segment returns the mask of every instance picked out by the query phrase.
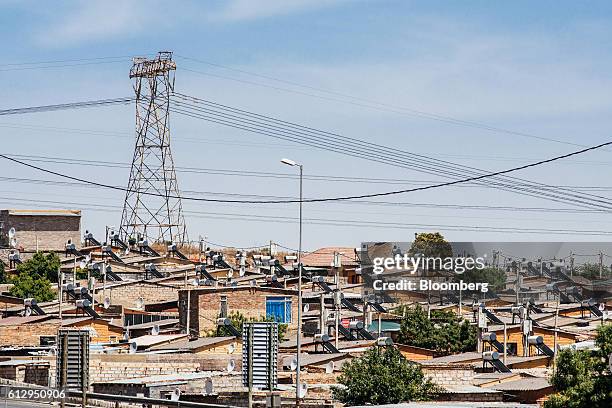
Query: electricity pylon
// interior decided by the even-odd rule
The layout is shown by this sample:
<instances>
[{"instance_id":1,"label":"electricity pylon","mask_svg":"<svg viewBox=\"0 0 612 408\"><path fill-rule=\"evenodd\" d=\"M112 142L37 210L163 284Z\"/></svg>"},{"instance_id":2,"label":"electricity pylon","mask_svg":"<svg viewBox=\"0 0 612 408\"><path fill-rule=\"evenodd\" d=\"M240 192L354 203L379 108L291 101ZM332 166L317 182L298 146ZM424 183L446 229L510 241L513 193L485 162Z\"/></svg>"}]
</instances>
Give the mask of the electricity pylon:
<instances>
[{"instance_id":1,"label":"electricity pylon","mask_svg":"<svg viewBox=\"0 0 612 408\"><path fill-rule=\"evenodd\" d=\"M176 66L171 52L160 52L154 59L139 57L134 58L129 77L135 80L134 87L136 98L136 141L119 233L125 241L132 237L137 239L143 238L153 242L166 242L170 241L181 244L187 241L187 236L181 201L171 149L169 122L170 96L174 87L174 73Z\"/></svg>"}]
</instances>

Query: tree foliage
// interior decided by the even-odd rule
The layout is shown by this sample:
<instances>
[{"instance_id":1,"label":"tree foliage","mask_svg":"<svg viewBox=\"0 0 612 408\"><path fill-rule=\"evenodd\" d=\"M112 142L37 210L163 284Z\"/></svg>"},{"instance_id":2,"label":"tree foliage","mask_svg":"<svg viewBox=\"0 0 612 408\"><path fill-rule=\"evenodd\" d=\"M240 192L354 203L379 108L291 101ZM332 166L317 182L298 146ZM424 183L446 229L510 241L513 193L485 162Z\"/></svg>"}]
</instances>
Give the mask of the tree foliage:
<instances>
[{"instance_id":1,"label":"tree foliage","mask_svg":"<svg viewBox=\"0 0 612 408\"><path fill-rule=\"evenodd\" d=\"M0 283L6 283L7 281L6 273L4 264L1 261L0 264Z\"/></svg>"},{"instance_id":2,"label":"tree foliage","mask_svg":"<svg viewBox=\"0 0 612 408\"><path fill-rule=\"evenodd\" d=\"M476 269L468 269L463 274L455 276L454 280L458 282L462 280L467 283L476 283L487 282L489 290L497 291L504 290L505 288L507 276L503 270L496 268L488 267L490 268Z\"/></svg>"},{"instance_id":3,"label":"tree foliage","mask_svg":"<svg viewBox=\"0 0 612 408\"><path fill-rule=\"evenodd\" d=\"M471 326L468 321L459 319L455 313L451 311L445 311L435 310L431 311L431 319L428 319L426 311L419 305L412 308L404 305L396 309L396 313L403 316L400 327L400 331L398 341L403 344L426 348L435 350L440 353L445 354L475 350L477 342L477 335L475 327Z\"/></svg>"},{"instance_id":4,"label":"tree foliage","mask_svg":"<svg viewBox=\"0 0 612 408\"><path fill-rule=\"evenodd\" d=\"M599 278L600 274L599 269L599 264L590 263L586 263L581 265L576 269L576 273L588 279L595 279ZM610 276L610 270L607 266L603 265L602 268L602 277Z\"/></svg>"},{"instance_id":5,"label":"tree foliage","mask_svg":"<svg viewBox=\"0 0 612 408\"><path fill-rule=\"evenodd\" d=\"M55 253L47 253L37 252L32 258L27 261L17 265L17 272L19 275L24 274L34 277L43 277L52 282L58 282L58 271L60 267L60 259Z\"/></svg>"},{"instance_id":6,"label":"tree foliage","mask_svg":"<svg viewBox=\"0 0 612 408\"><path fill-rule=\"evenodd\" d=\"M584 350L574 351L567 349L559 353L556 364L557 368L550 380L558 393L551 396L544 406L546 408L608 408L612 406L612 375L608 367L608 360L612 352L612 325L608 324L599 327L596 339L597 350Z\"/></svg>"},{"instance_id":7,"label":"tree foliage","mask_svg":"<svg viewBox=\"0 0 612 408\"><path fill-rule=\"evenodd\" d=\"M392 404L406 401L429 400L435 397L440 391L439 387L425 378L420 366L405 359L395 347L387 347L383 348L373 347L368 350L360 357L354 359L343 365L341 374L338 378L338 383L345 387L333 387L333 394L335 398L348 405L373 404Z\"/></svg>"},{"instance_id":8,"label":"tree foliage","mask_svg":"<svg viewBox=\"0 0 612 408\"><path fill-rule=\"evenodd\" d=\"M263 317L255 318L246 318L241 312L233 311L227 316L230 320L233 326L240 332L242 332L244 322L272 322L275 320L272 318ZM231 332L227 328L223 326L218 326L216 331L209 333L213 336L232 336ZM278 326L278 334L279 342L283 340L287 330L287 324L279 323Z\"/></svg>"},{"instance_id":9,"label":"tree foliage","mask_svg":"<svg viewBox=\"0 0 612 408\"><path fill-rule=\"evenodd\" d=\"M22 298L33 298L40 302L49 301L55 299L56 295L51 286L51 282L47 278L34 275L30 275L24 272L20 274L12 280L13 285L9 291L11 295Z\"/></svg>"},{"instance_id":10,"label":"tree foliage","mask_svg":"<svg viewBox=\"0 0 612 408\"><path fill-rule=\"evenodd\" d=\"M17 266L17 276L11 280L12 286L10 290L11 295L23 298L27 298L31 297L40 302L48 301L55 299L56 295L51 286L51 282L58 282L58 272L60 265L59 257L53 253L44 254L46 253L37 252L32 258L18 265Z\"/></svg>"},{"instance_id":11,"label":"tree foliage","mask_svg":"<svg viewBox=\"0 0 612 408\"><path fill-rule=\"evenodd\" d=\"M408 255L413 256L420 254L426 257L437 257L444 258L453 256L452 252L452 248L450 244L438 231L434 233L421 233L416 236L408 252Z\"/></svg>"}]
</instances>

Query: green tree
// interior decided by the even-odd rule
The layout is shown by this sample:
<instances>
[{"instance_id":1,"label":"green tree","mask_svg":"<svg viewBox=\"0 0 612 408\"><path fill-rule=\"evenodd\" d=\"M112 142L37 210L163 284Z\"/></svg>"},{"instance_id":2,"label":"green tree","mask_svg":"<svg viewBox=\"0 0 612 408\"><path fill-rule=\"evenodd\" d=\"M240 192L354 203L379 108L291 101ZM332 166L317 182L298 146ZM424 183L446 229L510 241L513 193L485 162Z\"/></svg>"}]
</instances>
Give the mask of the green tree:
<instances>
[{"instance_id":1,"label":"green tree","mask_svg":"<svg viewBox=\"0 0 612 408\"><path fill-rule=\"evenodd\" d=\"M578 274L588 279L595 279L600 277L599 269L599 264L590 263L586 263L579 266L576 270L577 274ZM605 264L602 268L602 277L606 278L605 277L610 275L610 270Z\"/></svg>"},{"instance_id":2,"label":"green tree","mask_svg":"<svg viewBox=\"0 0 612 408\"><path fill-rule=\"evenodd\" d=\"M467 283L474 283L487 282L489 290L497 291L504 290L505 288L507 276L503 270L496 268L488 267L490 268L476 269L470 269L463 273L454 277L455 282L462 280Z\"/></svg>"},{"instance_id":3,"label":"green tree","mask_svg":"<svg viewBox=\"0 0 612 408\"><path fill-rule=\"evenodd\" d=\"M7 279L6 274L4 263L3 264L0 260L0 283L7 283Z\"/></svg>"},{"instance_id":4,"label":"green tree","mask_svg":"<svg viewBox=\"0 0 612 408\"><path fill-rule=\"evenodd\" d=\"M412 243L408 253L409 256L415 256L420 253L426 257L437 257L444 258L453 256L452 252L452 248L450 244L438 231L434 233L421 233L416 235L415 239Z\"/></svg>"},{"instance_id":5,"label":"green tree","mask_svg":"<svg viewBox=\"0 0 612 408\"><path fill-rule=\"evenodd\" d=\"M244 322L271 322L275 319L266 317L254 318L246 318L241 312L233 311L227 316L230 320L233 326L240 332L242 332ZM231 332L223 326L218 326L216 332L213 333L214 336L232 336ZM278 326L278 334L279 342L283 340L287 330L287 324L279 323Z\"/></svg>"},{"instance_id":6,"label":"green tree","mask_svg":"<svg viewBox=\"0 0 612 408\"><path fill-rule=\"evenodd\" d=\"M55 299L56 295L51 286L51 282L47 278L29 274L24 271L12 280L13 285L9 291L11 295L23 298L34 298L39 302L49 301Z\"/></svg>"},{"instance_id":7,"label":"green tree","mask_svg":"<svg viewBox=\"0 0 612 408\"><path fill-rule=\"evenodd\" d=\"M19 275L24 274L34 277L43 277L52 282L58 282L58 271L60 267L60 259L55 253L47 253L37 252L31 259L18 265L16 269Z\"/></svg>"},{"instance_id":8,"label":"green tree","mask_svg":"<svg viewBox=\"0 0 612 408\"><path fill-rule=\"evenodd\" d=\"M440 388L424 376L420 366L405 359L395 347L373 347L368 350L360 357L354 359L343 365L341 374L338 378L338 383L344 387L332 387L334 398L348 405L373 404L393 404L405 401L430 400L440 392Z\"/></svg>"},{"instance_id":9,"label":"green tree","mask_svg":"<svg viewBox=\"0 0 612 408\"><path fill-rule=\"evenodd\" d=\"M612 352L612 325L608 324L598 328L596 340L597 349L573 351L568 349L560 351L557 359L555 371L550 380L557 393L551 396L544 406L546 408L608 408L612 405L612 375L608 367L608 359Z\"/></svg>"},{"instance_id":10,"label":"green tree","mask_svg":"<svg viewBox=\"0 0 612 408\"><path fill-rule=\"evenodd\" d=\"M404 305L396 309L396 313L403 316L400 327L400 331L398 341L403 344L426 348L435 350L440 353L445 354L475 350L477 341L477 336L476 329L465 320L459 319L453 311L443 311L435 310L431 311L431 319L428 319L426 311L419 305L413 308Z\"/></svg>"}]
</instances>

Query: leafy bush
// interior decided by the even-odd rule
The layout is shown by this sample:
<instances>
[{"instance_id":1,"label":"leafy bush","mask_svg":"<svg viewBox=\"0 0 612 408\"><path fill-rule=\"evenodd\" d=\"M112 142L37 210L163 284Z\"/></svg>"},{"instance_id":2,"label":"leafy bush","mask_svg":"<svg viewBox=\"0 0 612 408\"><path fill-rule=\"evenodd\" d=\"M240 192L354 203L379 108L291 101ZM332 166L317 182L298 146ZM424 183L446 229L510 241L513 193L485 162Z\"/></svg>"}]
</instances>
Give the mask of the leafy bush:
<instances>
[{"instance_id":1,"label":"leafy bush","mask_svg":"<svg viewBox=\"0 0 612 408\"><path fill-rule=\"evenodd\" d=\"M558 393L553 395L544 404L544 408L608 408L612 406L612 374L608 368L608 359L612 352L612 325L608 324L598 328L596 342L597 350L586 350L573 351L568 349L560 351L556 364L556 369L550 380Z\"/></svg>"},{"instance_id":2,"label":"leafy bush","mask_svg":"<svg viewBox=\"0 0 612 408\"><path fill-rule=\"evenodd\" d=\"M413 308L406 306L401 306L396 309L396 313L403 316L401 323L398 341L404 344L431 349L444 354L459 352L471 351L475 350L477 343L477 333L476 328L470 325L468 321L459 319L456 314L450 311L443 311L435 310L431 311L431 321L427 316L427 312L419 305Z\"/></svg>"},{"instance_id":3,"label":"leafy bush","mask_svg":"<svg viewBox=\"0 0 612 408\"><path fill-rule=\"evenodd\" d=\"M238 331L242 332L244 322L272 322L275 320L271 318L262 317L258 318L246 318L241 312L234 311L227 316L230 320L232 324ZM283 340L287 330L287 324L278 323L278 334L279 342ZM232 336L231 332L226 328L222 326L219 326L216 331L213 335L218 336Z\"/></svg>"},{"instance_id":4,"label":"leafy bush","mask_svg":"<svg viewBox=\"0 0 612 408\"><path fill-rule=\"evenodd\" d=\"M37 252L31 259L18 265L16 269L18 274L26 274L35 277L43 277L52 282L58 282L58 271L60 267L60 259L55 253L47 253Z\"/></svg>"},{"instance_id":5,"label":"leafy bush","mask_svg":"<svg viewBox=\"0 0 612 408\"><path fill-rule=\"evenodd\" d=\"M56 295L51 286L51 282L47 278L34 275L30 275L24 272L20 274L12 280L13 285L9 291L11 295L22 298L34 298L39 302L49 301L55 299Z\"/></svg>"},{"instance_id":6,"label":"leafy bush","mask_svg":"<svg viewBox=\"0 0 612 408\"><path fill-rule=\"evenodd\" d=\"M375 404L393 404L405 401L429 400L435 397L440 391L439 387L425 378L420 366L405 359L395 347L386 347L382 348L374 347L365 352L363 356L354 359L343 365L341 374L337 381L345 387L333 387L333 397L348 405Z\"/></svg>"}]
</instances>

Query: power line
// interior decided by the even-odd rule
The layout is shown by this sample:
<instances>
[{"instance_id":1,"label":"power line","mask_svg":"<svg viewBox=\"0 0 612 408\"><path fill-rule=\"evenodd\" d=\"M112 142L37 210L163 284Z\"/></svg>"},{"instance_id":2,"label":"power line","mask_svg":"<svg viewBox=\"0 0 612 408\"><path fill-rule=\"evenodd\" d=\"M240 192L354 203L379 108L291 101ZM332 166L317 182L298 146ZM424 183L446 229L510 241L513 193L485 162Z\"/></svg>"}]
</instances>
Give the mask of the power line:
<instances>
[{"instance_id":1,"label":"power line","mask_svg":"<svg viewBox=\"0 0 612 408\"><path fill-rule=\"evenodd\" d=\"M323 174L310 174L302 176L306 180L332 182L364 183L371 184L410 185L416 185L431 184L437 182L433 180L397 179L327 175ZM269 172L213 168L191 167L185 167L177 166L175 170L185 173L208 174L231 176L238 176L280 179L298 179L300 176L290 173ZM130 164L126 162L115 162L52 156L13 154L12 157L23 159L27 161L62 164L77 165L84 165L97 167L114 168L130 168ZM612 186L590 186L568 185L551 185L551 187L562 188L568 188L580 190L608 191L612 191ZM456 187L487 187L479 184L463 184Z\"/></svg>"},{"instance_id":2,"label":"power line","mask_svg":"<svg viewBox=\"0 0 612 408\"><path fill-rule=\"evenodd\" d=\"M85 101L69 103L35 106L0 110L0 116L41 112L74 109L94 107L133 103L134 101L134 97L125 97L121 98L103 99L97 100Z\"/></svg>"},{"instance_id":3,"label":"power line","mask_svg":"<svg viewBox=\"0 0 612 408\"><path fill-rule=\"evenodd\" d=\"M508 227L486 226L410 223L382 221L361 221L320 218L309 218L304 220L304 224L327 226L350 227L381 227L387 229L428 228L437 228L449 231L496 232L524 234L541 233L556 235L590 235L605 236L612 235L612 232L601 230L552 229L546 228L528 228ZM296 223L300 220L296 217L280 216L276 215L272 216L235 213L196 211L186 211L185 213L197 218L202 218L218 220L267 222L288 223L286 222ZM72 203L63 201L19 199L21 201L47 204L57 204L65 207L67 204L79 206L80 208L95 211L110 211L114 212L122 207L114 205ZM0 202L14 202L3 198L0 198Z\"/></svg>"},{"instance_id":4,"label":"power line","mask_svg":"<svg viewBox=\"0 0 612 408\"><path fill-rule=\"evenodd\" d=\"M406 207L429 208L471 210L505 211L518 212L516 211L527 212L562 213L588 213L607 214L604 210L570 208L535 207L500 206L484 205L471 205L430 203L400 202L378 201L361 201L339 201L335 204L345 204L375 206ZM44 185L49 185L75 187L100 188L99 186L95 186L78 182L46 180L26 178L0 177L0 181L8 182L29 183ZM253 197L278 198L278 196L231 193L188 190L181 190L186 193L197 194L207 194L246 197Z\"/></svg>"},{"instance_id":5,"label":"power line","mask_svg":"<svg viewBox=\"0 0 612 408\"><path fill-rule=\"evenodd\" d=\"M326 202L346 200L351 200L376 197L380 197L439 188L472 181L479 180L498 175L506 174L552 162L595 150L605 146L611 145L612 141L562 155L532 163L508 169L487 174L468 178L461 180L450 181L431 185L407 189L390 191L378 193L343 196L337 197L304 199L303 202ZM1 158L50 174L75 181L121 191L127 191L127 189L122 187L109 185L68 175L50 170L21 161L0 153ZM300 202L300 200L271 200L267 201L261 200L227 200L193 197L180 197L184 200L235 203L260 204L266 203L275 204ZM159 194L147 193L156 196Z\"/></svg>"},{"instance_id":6,"label":"power line","mask_svg":"<svg viewBox=\"0 0 612 408\"><path fill-rule=\"evenodd\" d=\"M342 153L350 156L364 158L374 161L401 166L402 162L395 159L379 155L373 154L371 149L385 149L393 154L393 150L388 147L362 141L358 139L342 136L292 123L249 112L177 93L179 97L231 110L232 114L237 112L253 117L260 118L277 123L299 129L301 137L306 133L313 133L320 139L314 139L311 135L306 138L306 144L321 148L321 135L330 136L335 140L343 140L344 146L334 142L336 153L342 148ZM499 188L513 191L532 196L543 196L554 201L563 202L570 202L585 207L604 207L608 209L608 198L590 194L590 201L584 199L585 194L577 195L571 190L563 188L563 196L550 191L551 187L540 183L531 187L512 185L513 180L509 182L496 181L492 183ZM477 174L469 179L478 182L485 178L495 178L491 174L501 175L507 172L485 173L481 170L468 167L459 167L453 163L433 159L425 156L399 150L399 151L426 161L428 165L420 164L417 168L422 171L453 178L457 181L465 182L460 178L470 173ZM8 114L27 113L63 109L69 109L119 103L129 103L133 101L132 97L107 100L89 101L55 105L50 105L4 110L0 114ZM211 121L239 128L245 130L265 134L295 142L295 138L282 137L277 133L263 132L259 129L242 126L236 126L235 122L213 120ZM370 149L365 157L362 151L353 149L346 145L346 141L364 146ZM174 108L176 112L204 119L211 120L210 118L187 111ZM324 148L329 149L330 143L329 139L324 141ZM201 108L191 106L187 108L197 110ZM444 168L441 174L440 167ZM487 177L479 177L484 174ZM402 166L407 167L408 163Z\"/></svg>"},{"instance_id":7,"label":"power line","mask_svg":"<svg viewBox=\"0 0 612 408\"><path fill-rule=\"evenodd\" d=\"M473 121L468 121L452 117L396 105L347 94L318 87L308 85L293 81L290 81L267 75L252 72L247 70L239 69L220 64L180 55L175 55L179 58L220 68L289 85L295 86L303 89L307 89L352 100L348 101L344 99L332 98L261 83L245 80L230 77L181 67L180 69L190 72L248 84L302 95L316 98L339 102L372 109L381 110L398 114L409 115L465 127L470 127L487 131L507 134L536 139L551 142L582 147L587 146L570 142L502 128L493 126L486 124Z\"/></svg>"},{"instance_id":8,"label":"power line","mask_svg":"<svg viewBox=\"0 0 612 408\"><path fill-rule=\"evenodd\" d=\"M321 149L398 167L408 168L431 174L441 175L448 178L460 179L468 175L478 175L487 174L482 170L456 164L373 143L365 142L361 140L315 129L215 103L197 98L175 94L182 98L188 98L200 103L214 105L219 108L229 110L219 116L219 111L191 106L186 107L203 113L185 110L185 106L178 102L179 108L170 109L174 112L224 125L289 141L306 144ZM499 188L534 196L544 196L554 201L565 202L571 202L590 207L598 206L597 202L604 206L608 206L609 198L592 195L589 201L585 200L585 194L578 195L570 189L563 189L562 195L551 190L551 186L539 183L534 183L528 187L522 186L517 190L516 180L523 182L527 180L511 178L507 181L496 178L494 182L487 181ZM399 153L413 157L418 163L395 158ZM257 118L257 120L244 118L237 115L244 115ZM262 122L267 120L274 123L261 126Z\"/></svg>"}]
</instances>

